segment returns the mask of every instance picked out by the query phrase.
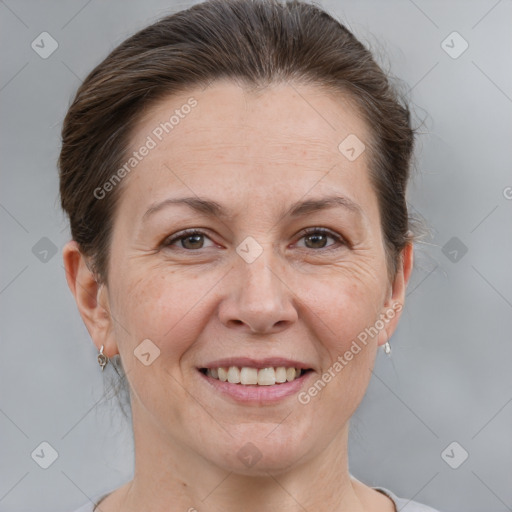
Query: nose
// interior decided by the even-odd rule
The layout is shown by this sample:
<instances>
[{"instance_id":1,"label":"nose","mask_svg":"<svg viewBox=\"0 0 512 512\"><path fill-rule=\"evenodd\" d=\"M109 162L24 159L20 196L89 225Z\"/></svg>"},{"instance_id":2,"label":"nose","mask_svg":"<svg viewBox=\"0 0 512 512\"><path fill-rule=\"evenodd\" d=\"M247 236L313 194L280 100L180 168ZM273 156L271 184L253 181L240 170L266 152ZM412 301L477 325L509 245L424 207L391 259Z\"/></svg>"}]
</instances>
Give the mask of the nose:
<instances>
[{"instance_id":1,"label":"nose","mask_svg":"<svg viewBox=\"0 0 512 512\"><path fill-rule=\"evenodd\" d=\"M279 265L271 250L267 248L255 261L248 263L241 258L237 261L228 278L230 285L229 291L219 306L219 317L222 323L228 327L247 331L247 333L254 333L269 334L279 332L287 328L298 319L298 315L295 305L294 294L287 284L283 265Z\"/></svg>"}]
</instances>

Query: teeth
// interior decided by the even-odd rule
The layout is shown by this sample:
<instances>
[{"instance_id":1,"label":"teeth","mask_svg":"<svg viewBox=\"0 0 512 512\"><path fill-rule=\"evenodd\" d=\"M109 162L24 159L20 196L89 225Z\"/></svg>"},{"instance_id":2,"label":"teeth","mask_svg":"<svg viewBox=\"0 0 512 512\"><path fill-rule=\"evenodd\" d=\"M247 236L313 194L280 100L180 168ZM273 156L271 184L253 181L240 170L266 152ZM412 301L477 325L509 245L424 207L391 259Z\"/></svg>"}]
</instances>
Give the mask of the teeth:
<instances>
[{"instance_id":1,"label":"teeth","mask_svg":"<svg viewBox=\"0 0 512 512\"><path fill-rule=\"evenodd\" d=\"M224 382L227 381L227 370L224 368L218 368L218 376L219 380L224 381Z\"/></svg>"},{"instance_id":2,"label":"teeth","mask_svg":"<svg viewBox=\"0 0 512 512\"><path fill-rule=\"evenodd\" d=\"M228 382L233 383L239 383L241 382L241 378L239 368L233 366L228 368L227 377Z\"/></svg>"},{"instance_id":3,"label":"teeth","mask_svg":"<svg viewBox=\"0 0 512 512\"><path fill-rule=\"evenodd\" d=\"M228 367L210 368L205 372L207 376L226 382L234 384L268 386L292 381L301 376L303 372L297 368L276 367L276 368L271 367L259 369L250 367L245 367L239 368L235 366Z\"/></svg>"},{"instance_id":4,"label":"teeth","mask_svg":"<svg viewBox=\"0 0 512 512\"><path fill-rule=\"evenodd\" d=\"M277 367L275 371L275 379L277 383L282 383L286 382L286 368L284 367Z\"/></svg>"},{"instance_id":5,"label":"teeth","mask_svg":"<svg viewBox=\"0 0 512 512\"><path fill-rule=\"evenodd\" d=\"M257 368L243 367L240 372L240 383L245 385L256 384L258 383L258 372Z\"/></svg>"},{"instance_id":6,"label":"teeth","mask_svg":"<svg viewBox=\"0 0 512 512\"><path fill-rule=\"evenodd\" d=\"M270 367L272 368L266 368L258 370L258 385L274 385L276 381L276 377L274 368Z\"/></svg>"}]
</instances>

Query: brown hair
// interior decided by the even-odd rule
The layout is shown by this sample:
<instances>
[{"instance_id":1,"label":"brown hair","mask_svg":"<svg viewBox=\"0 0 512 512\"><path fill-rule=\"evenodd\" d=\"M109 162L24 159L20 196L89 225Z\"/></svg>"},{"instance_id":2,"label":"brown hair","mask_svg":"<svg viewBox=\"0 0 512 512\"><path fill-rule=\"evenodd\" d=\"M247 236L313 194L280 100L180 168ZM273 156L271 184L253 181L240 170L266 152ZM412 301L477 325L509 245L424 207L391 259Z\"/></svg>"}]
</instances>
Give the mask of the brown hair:
<instances>
[{"instance_id":1,"label":"brown hair","mask_svg":"<svg viewBox=\"0 0 512 512\"><path fill-rule=\"evenodd\" d=\"M127 159L131 133L147 109L164 97L198 86L206 86L217 78L228 78L248 88L257 89L275 83L290 81L318 86L334 94L342 93L357 106L369 129L371 140L363 141L368 149L370 175L378 198L389 278L395 277L400 252L413 237L405 194L409 175L414 139L409 110L369 52L345 27L318 6L299 1L280 3L276 0L210 0L168 16L136 33L112 51L87 77L79 88L63 123L61 151L59 161L61 206L69 216L72 237L80 246L99 282L107 282L110 242L116 207L126 181L122 181L110 191L107 200L99 199L94 192L109 182ZM129 387L124 384L125 372L117 354L110 363L121 379L113 382L112 389L126 418L131 407Z\"/></svg>"},{"instance_id":2,"label":"brown hair","mask_svg":"<svg viewBox=\"0 0 512 512\"><path fill-rule=\"evenodd\" d=\"M414 140L409 111L367 49L341 24L319 6L298 1L280 3L276 0L210 0L168 16L136 33L112 51L87 77L79 88L63 123L61 152L59 157L61 203L70 220L72 238L77 241L100 281L107 281L108 256L114 215L123 186L114 187L106 200L97 199L94 191L108 181L126 159L131 132L145 109L164 97L194 86L205 86L218 78L228 78L256 88L279 82L291 81L317 85L335 93L343 93L358 106L370 130L369 153L371 179L377 193L390 276L395 276L399 253L412 238L405 195Z\"/></svg>"}]
</instances>

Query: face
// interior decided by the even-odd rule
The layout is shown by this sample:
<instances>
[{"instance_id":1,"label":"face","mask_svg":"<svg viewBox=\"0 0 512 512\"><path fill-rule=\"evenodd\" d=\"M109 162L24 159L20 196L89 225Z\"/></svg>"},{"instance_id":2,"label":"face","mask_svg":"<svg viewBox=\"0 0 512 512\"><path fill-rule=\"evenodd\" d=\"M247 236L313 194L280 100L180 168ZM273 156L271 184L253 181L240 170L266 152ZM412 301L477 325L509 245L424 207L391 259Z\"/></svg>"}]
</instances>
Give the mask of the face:
<instances>
[{"instance_id":1,"label":"face","mask_svg":"<svg viewBox=\"0 0 512 512\"><path fill-rule=\"evenodd\" d=\"M328 444L344 432L368 385L377 348L391 335L400 314L391 307L403 298L403 288L389 281L376 193L369 179L367 150L354 160L346 157L337 146L352 133L362 141L368 140L367 126L346 98L330 96L316 87L276 85L256 94L230 82L216 82L206 90L196 89L165 99L148 111L133 133L132 150L152 146L124 179L113 228L108 279L101 296L113 320L99 337L110 355L119 352L130 383L135 431L153 432L168 443L223 469L243 473L285 470L322 454ZM239 367L245 383L258 378L260 384L224 383L222 368ZM267 368L289 368L287 378L293 378L292 367L304 370L295 380L270 384L287 376L283 369L258 371ZM179 120L167 134L161 127L178 108ZM253 468L247 462L247 453L261 457ZM377 324L378 335L364 330ZM230 380L237 381L237 370L230 370Z\"/></svg>"}]
</instances>

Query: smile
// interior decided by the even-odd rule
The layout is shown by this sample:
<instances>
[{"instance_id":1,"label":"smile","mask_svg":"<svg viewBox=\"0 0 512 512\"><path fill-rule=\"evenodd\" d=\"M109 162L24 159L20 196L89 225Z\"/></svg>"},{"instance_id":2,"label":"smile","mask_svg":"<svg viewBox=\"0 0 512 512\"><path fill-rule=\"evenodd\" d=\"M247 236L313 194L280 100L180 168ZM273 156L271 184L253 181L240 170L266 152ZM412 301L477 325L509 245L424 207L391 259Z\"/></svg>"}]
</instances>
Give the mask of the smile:
<instances>
[{"instance_id":1,"label":"smile","mask_svg":"<svg viewBox=\"0 0 512 512\"><path fill-rule=\"evenodd\" d=\"M263 368L245 367L229 366L231 367L205 368L199 370L207 376L225 382L246 386L250 385L263 386L271 386L277 384L283 384L287 382L291 382L299 378L309 370L291 367L283 367L285 366Z\"/></svg>"}]
</instances>

